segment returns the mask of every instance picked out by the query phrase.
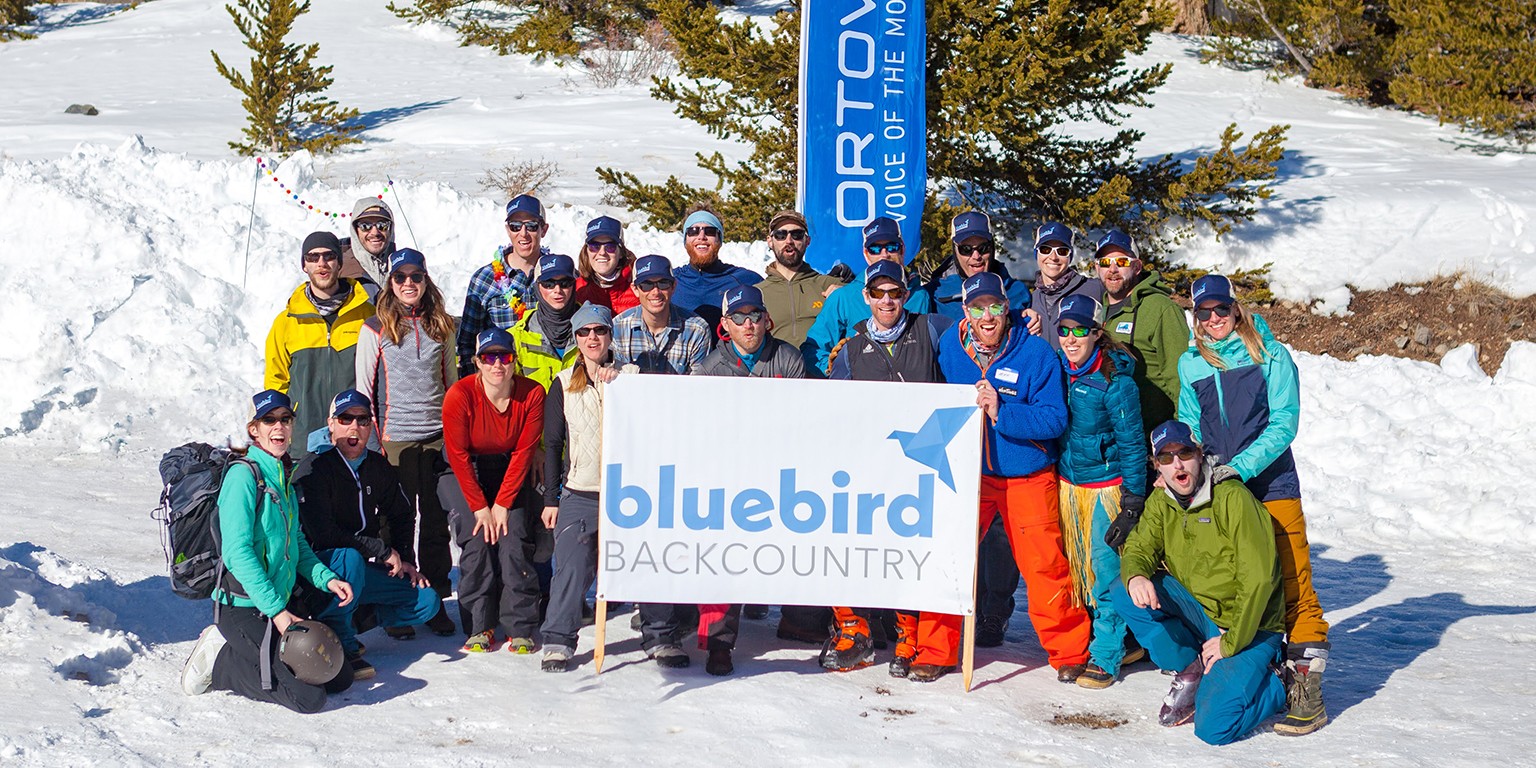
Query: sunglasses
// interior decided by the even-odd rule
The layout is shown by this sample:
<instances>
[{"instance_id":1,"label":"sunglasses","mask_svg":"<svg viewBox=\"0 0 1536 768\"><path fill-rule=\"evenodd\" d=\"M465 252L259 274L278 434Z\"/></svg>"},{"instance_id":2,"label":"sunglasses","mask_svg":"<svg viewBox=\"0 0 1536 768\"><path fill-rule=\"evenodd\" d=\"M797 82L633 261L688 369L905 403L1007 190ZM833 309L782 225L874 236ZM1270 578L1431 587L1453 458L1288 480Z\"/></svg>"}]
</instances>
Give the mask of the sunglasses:
<instances>
[{"instance_id":1,"label":"sunglasses","mask_svg":"<svg viewBox=\"0 0 1536 768\"><path fill-rule=\"evenodd\" d=\"M792 240L796 242L800 242L806 240L808 236L808 232L804 229L779 229L771 233L772 238L776 241Z\"/></svg>"},{"instance_id":2,"label":"sunglasses","mask_svg":"<svg viewBox=\"0 0 1536 768\"><path fill-rule=\"evenodd\" d=\"M595 243L589 240L587 242L587 250L593 253L619 253L619 244L614 242L600 243Z\"/></svg>"},{"instance_id":3,"label":"sunglasses","mask_svg":"<svg viewBox=\"0 0 1536 768\"><path fill-rule=\"evenodd\" d=\"M1059 326L1058 331L1059 337L1064 338L1070 336L1078 338L1085 338L1093 329L1082 326L1075 327Z\"/></svg>"},{"instance_id":4,"label":"sunglasses","mask_svg":"<svg viewBox=\"0 0 1536 768\"><path fill-rule=\"evenodd\" d=\"M1038 256L1044 256L1053 255L1064 258L1070 256L1072 252L1071 248L1067 246L1042 246L1037 249Z\"/></svg>"},{"instance_id":5,"label":"sunglasses","mask_svg":"<svg viewBox=\"0 0 1536 768\"><path fill-rule=\"evenodd\" d=\"M501 353L487 353L479 355L480 361L488 366L495 365L510 365L515 356L509 352L503 352Z\"/></svg>"},{"instance_id":6,"label":"sunglasses","mask_svg":"<svg viewBox=\"0 0 1536 768\"><path fill-rule=\"evenodd\" d=\"M1196 449L1188 447L1183 447L1176 451L1164 452L1158 453L1155 457L1157 465L1166 466L1172 464L1175 458L1181 461L1189 461L1195 458L1199 454Z\"/></svg>"},{"instance_id":7,"label":"sunglasses","mask_svg":"<svg viewBox=\"0 0 1536 768\"><path fill-rule=\"evenodd\" d=\"M1008 308L1006 304L999 303L996 303L984 306L970 306L966 307L967 312L972 319L980 319L988 315L1000 317L1005 315Z\"/></svg>"},{"instance_id":8,"label":"sunglasses","mask_svg":"<svg viewBox=\"0 0 1536 768\"><path fill-rule=\"evenodd\" d=\"M420 284L425 282L426 278L426 273L422 272L417 272L407 273L397 272L391 275L391 281L397 285L403 285L409 282Z\"/></svg>"},{"instance_id":9,"label":"sunglasses","mask_svg":"<svg viewBox=\"0 0 1536 768\"><path fill-rule=\"evenodd\" d=\"M1097 261L1098 266L1106 268L1111 267L1130 267L1135 260L1134 258L1126 255L1108 256L1099 258Z\"/></svg>"},{"instance_id":10,"label":"sunglasses","mask_svg":"<svg viewBox=\"0 0 1536 768\"><path fill-rule=\"evenodd\" d=\"M901 252L901 244L894 242L880 243L872 245L866 246L866 252L872 255L879 255L883 253L895 254Z\"/></svg>"},{"instance_id":11,"label":"sunglasses","mask_svg":"<svg viewBox=\"0 0 1536 768\"><path fill-rule=\"evenodd\" d=\"M1233 312L1233 307L1229 304L1220 304L1209 308L1202 308L1194 310L1194 315L1198 321L1203 322L1210 320L1213 314L1220 317L1230 317Z\"/></svg>"},{"instance_id":12,"label":"sunglasses","mask_svg":"<svg viewBox=\"0 0 1536 768\"><path fill-rule=\"evenodd\" d=\"M986 255L994 253L994 244L990 242L985 242L977 245L961 244L956 246L957 253L962 256L968 256L974 253L980 253Z\"/></svg>"},{"instance_id":13,"label":"sunglasses","mask_svg":"<svg viewBox=\"0 0 1536 768\"><path fill-rule=\"evenodd\" d=\"M537 232L542 225L542 222L536 221L507 221L506 226L509 232L515 233L524 231Z\"/></svg>"},{"instance_id":14,"label":"sunglasses","mask_svg":"<svg viewBox=\"0 0 1536 768\"><path fill-rule=\"evenodd\" d=\"M322 261L340 261L339 255L332 251L326 250L307 253L303 256L306 263L318 263Z\"/></svg>"},{"instance_id":15,"label":"sunglasses","mask_svg":"<svg viewBox=\"0 0 1536 768\"><path fill-rule=\"evenodd\" d=\"M907 295L906 289L898 287L898 288L881 289L875 288L866 288L866 293L870 298L879 300L888 298L901 299Z\"/></svg>"},{"instance_id":16,"label":"sunglasses","mask_svg":"<svg viewBox=\"0 0 1536 768\"><path fill-rule=\"evenodd\" d=\"M557 289L570 290L574 288L575 284L575 280L571 278L560 278L551 280L541 280L538 285L547 289Z\"/></svg>"},{"instance_id":17,"label":"sunglasses","mask_svg":"<svg viewBox=\"0 0 1536 768\"><path fill-rule=\"evenodd\" d=\"M344 413L334 417L339 424L346 426L350 426L355 422L360 426L369 426L372 420L370 415L359 415L348 413Z\"/></svg>"},{"instance_id":18,"label":"sunglasses","mask_svg":"<svg viewBox=\"0 0 1536 768\"><path fill-rule=\"evenodd\" d=\"M357 223L354 225L357 230L365 233L374 231L376 229L382 233L388 233L392 227L391 223L387 221L366 221Z\"/></svg>"},{"instance_id":19,"label":"sunglasses","mask_svg":"<svg viewBox=\"0 0 1536 768\"><path fill-rule=\"evenodd\" d=\"M575 330L574 335L578 338L586 338L594 334L602 336L608 336L612 332L609 328L601 326L590 326Z\"/></svg>"},{"instance_id":20,"label":"sunglasses","mask_svg":"<svg viewBox=\"0 0 1536 768\"><path fill-rule=\"evenodd\" d=\"M636 284L641 292L646 293L658 290L671 290L675 285L675 281L671 279L654 279L644 281Z\"/></svg>"},{"instance_id":21,"label":"sunglasses","mask_svg":"<svg viewBox=\"0 0 1536 768\"><path fill-rule=\"evenodd\" d=\"M721 235L721 230L715 226L696 225L685 230L685 236L690 237L695 237L701 235L712 238L719 238Z\"/></svg>"},{"instance_id":22,"label":"sunglasses","mask_svg":"<svg viewBox=\"0 0 1536 768\"><path fill-rule=\"evenodd\" d=\"M761 309L747 312L732 312L727 315L733 324L739 325L743 325L749 321L755 324L763 321L764 313Z\"/></svg>"},{"instance_id":23,"label":"sunglasses","mask_svg":"<svg viewBox=\"0 0 1536 768\"><path fill-rule=\"evenodd\" d=\"M285 426L291 426L295 419L294 415L290 414L283 416L277 416L267 415L260 418L259 420L262 424L270 426L277 424L281 424Z\"/></svg>"}]
</instances>

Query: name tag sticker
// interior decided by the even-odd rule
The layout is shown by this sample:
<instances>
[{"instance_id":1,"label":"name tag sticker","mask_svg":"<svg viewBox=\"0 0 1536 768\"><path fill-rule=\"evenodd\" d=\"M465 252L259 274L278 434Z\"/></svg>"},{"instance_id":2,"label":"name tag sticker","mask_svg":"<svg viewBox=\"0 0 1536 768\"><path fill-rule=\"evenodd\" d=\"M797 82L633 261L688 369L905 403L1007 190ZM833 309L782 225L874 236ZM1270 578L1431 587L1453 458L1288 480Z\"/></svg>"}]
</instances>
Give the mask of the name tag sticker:
<instances>
[{"instance_id":1,"label":"name tag sticker","mask_svg":"<svg viewBox=\"0 0 1536 768\"><path fill-rule=\"evenodd\" d=\"M1122 321L1116 325L1115 331L1116 333L1127 334L1131 333L1133 329L1133 321Z\"/></svg>"},{"instance_id":2,"label":"name tag sticker","mask_svg":"<svg viewBox=\"0 0 1536 768\"><path fill-rule=\"evenodd\" d=\"M1014 383L1018 383L1018 372L1012 369L1006 368L1001 368L996 372L996 376L999 381Z\"/></svg>"}]
</instances>

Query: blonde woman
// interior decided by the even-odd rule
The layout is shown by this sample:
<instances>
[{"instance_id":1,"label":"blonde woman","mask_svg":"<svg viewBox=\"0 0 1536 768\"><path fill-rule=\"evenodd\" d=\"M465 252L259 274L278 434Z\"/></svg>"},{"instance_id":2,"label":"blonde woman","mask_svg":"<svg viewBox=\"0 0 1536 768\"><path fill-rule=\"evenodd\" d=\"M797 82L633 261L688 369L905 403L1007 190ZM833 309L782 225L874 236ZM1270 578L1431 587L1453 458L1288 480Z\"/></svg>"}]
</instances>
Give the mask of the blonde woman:
<instances>
[{"instance_id":1,"label":"blonde woman","mask_svg":"<svg viewBox=\"0 0 1536 768\"><path fill-rule=\"evenodd\" d=\"M1298 371L1287 350L1270 334L1266 323L1236 299L1231 280L1213 273L1196 280L1192 287L1195 347L1179 358L1178 370L1181 383L1177 418L1190 426L1196 438L1238 476L1267 509L1273 521L1285 595L1289 714L1275 729L1287 735L1304 735L1328 722L1320 687L1329 652L1328 629L1313 585L1305 518L1301 509L1299 480L1291 448L1299 423Z\"/></svg>"}]
</instances>

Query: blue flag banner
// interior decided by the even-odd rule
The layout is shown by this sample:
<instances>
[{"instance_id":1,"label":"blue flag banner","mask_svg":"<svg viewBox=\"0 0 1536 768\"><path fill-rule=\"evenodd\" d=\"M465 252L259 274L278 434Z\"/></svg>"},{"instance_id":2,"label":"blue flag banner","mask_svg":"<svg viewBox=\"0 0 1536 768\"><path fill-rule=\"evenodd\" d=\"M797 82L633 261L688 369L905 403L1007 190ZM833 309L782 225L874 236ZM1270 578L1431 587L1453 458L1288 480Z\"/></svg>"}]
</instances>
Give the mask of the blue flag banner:
<instances>
[{"instance_id":1,"label":"blue flag banner","mask_svg":"<svg viewBox=\"0 0 1536 768\"><path fill-rule=\"evenodd\" d=\"M806 0L802 6L798 198L814 237L806 259L823 272L840 260L858 269L862 267L862 226L881 215L899 221L909 257L917 252L926 181L925 58L925 14L923 0Z\"/></svg>"}]
</instances>

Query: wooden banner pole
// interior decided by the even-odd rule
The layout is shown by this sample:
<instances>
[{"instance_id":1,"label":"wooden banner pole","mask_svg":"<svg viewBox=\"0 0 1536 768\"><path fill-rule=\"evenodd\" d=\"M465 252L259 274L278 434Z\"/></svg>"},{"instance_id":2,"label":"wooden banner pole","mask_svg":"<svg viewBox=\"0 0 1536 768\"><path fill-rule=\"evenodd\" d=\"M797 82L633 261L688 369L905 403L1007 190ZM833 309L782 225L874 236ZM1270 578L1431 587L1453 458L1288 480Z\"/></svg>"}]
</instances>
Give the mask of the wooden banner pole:
<instances>
[{"instance_id":1,"label":"wooden banner pole","mask_svg":"<svg viewBox=\"0 0 1536 768\"><path fill-rule=\"evenodd\" d=\"M607 601L600 598L596 601L595 610L594 665L596 674L601 674L605 658L606 629L608 606Z\"/></svg>"},{"instance_id":2,"label":"wooden banner pole","mask_svg":"<svg viewBox=\"0 0 1536 768\"><path fill-rule=\"evenodd\" d=\"M971 691L974 668L974 663L976 616L973 611L964 618L962 673L965 692Z\"/></svg>"}]
</instances>

